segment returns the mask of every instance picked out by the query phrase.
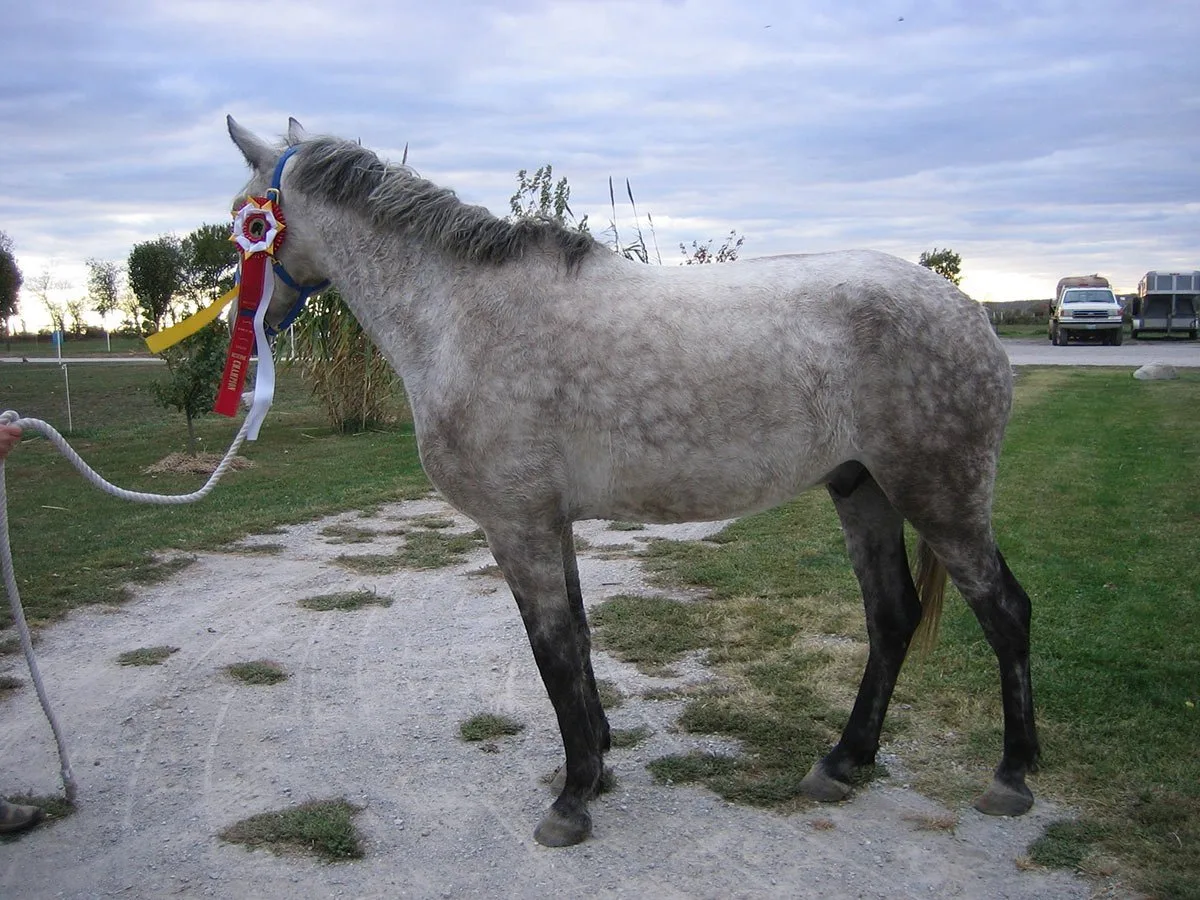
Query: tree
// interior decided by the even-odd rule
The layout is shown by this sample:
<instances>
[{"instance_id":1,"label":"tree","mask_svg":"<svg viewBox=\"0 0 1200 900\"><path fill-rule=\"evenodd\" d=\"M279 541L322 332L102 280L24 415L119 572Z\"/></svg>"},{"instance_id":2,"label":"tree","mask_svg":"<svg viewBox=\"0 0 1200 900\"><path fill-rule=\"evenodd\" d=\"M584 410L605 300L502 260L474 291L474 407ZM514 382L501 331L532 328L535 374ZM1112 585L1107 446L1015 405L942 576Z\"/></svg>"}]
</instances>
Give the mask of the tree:
<instances>
[{"instance_id":1,"label":"tree","mask_svg":"<svg viewBox=\"0 0 1200 900\"><path fill-rule=\"evenodd\" d=\"M961 282L961 258L959 254L949 249L939 249L935 247L932 251L922 252L918 261L920 265L930 269L948 280L956 286Z\"/></svg>"},{"instance_id":2,"label":"tree","mask_svg":"<svg viewBox=\"0 0 1200 900\"><path fill-rule=\"evenodd\" d=\"M196 303L198 307L204 306L221 296L233 286L235 272L239 257L237 247L230 239L230 225L204 224L187 235L183 240L181 246L183 261L183 288Z\"/></svg>"},{"instance_id":3,"label":"tree","mask_svg":"<svg viewBox=\"0 0 1200 900\"><path fill-rule=\"evenodd\" d=\"M53 330L60 332L65 332L66 309L62 304L52 300L50 296L51 292L64 289L70 286L68 282L54 278L51 270L48 266L41 273L30 280L27 285L28 289L41 303L46 310L51 320Z\"/></svg>"},{"instance_id":4,"label":"tree","mask_svg":"<svg viewBox=\"0 0 1200 900\"><path fill-rule=\"evenodd\" d=\"M115 262L89 258L87 262L89 273L88 286L92 309L99 314L106 338L106 346L111 349L107 320L108 315L117 310L121 301L121 291L120 282L122 273L121 266Z\"/></svg>"},{"instance_id":5,"label":"tree","mask_svg":"<svg viewBox=\"0 0 1200 900\"><path fill-rule=\"evenodd\" d=\"M172 235L164 235L155 240L136 244L131 251L127 267L130 287L137 299L142 320L141 325L148 332L161 330L162 323L183 283L184 259L179 240Z\"/></svg>"},{"instance_id":6,"label":"tree","mask_svg":"<svg viewBox=\"0 0 1200 900\"><path fill-rule=\"evenodd\" d=\"M86 261L89 271L88 288L92 309L99 314L103 323L111 313L117 310L121 299L121 289L120 284L122 272L119 263L91 258Z\"/></svg>"},{"instance_id":7,"label":"tree","mask_svg":"<svg viewBox=\"0 0 1200 900\"><path fill-rule=\"evenodd\" d=\"M65 306L66 313L70 320L71 325L70 330L73 335L83 335L86 329L84 321L84 315L87 309L86 302L86 298L76 298L78 299L66 301Z\"/></svg>"},{"instance_id":8,"label":"tree","mask_svg":"<svg viewBox=\"0 0 1200 900\"><path fill-rule=\"evenodd\" d=\"M23 282L23 277L15 257L13 244L6 232L0 231L0 327L4 328L7 335L7 320L17 313L19 292Z\"/></svg>"},{"instance_id":9,"label":"tree","mask_svg":"<svg viewBox=\"0 0 1200 900\"><path fill-rule=\"evenodd\" d=\"M185 414L188 434L187 453L194 457L197 451L194 420L212 411L223 370L228 342L228 331L224 322L218 319L192 335L160 353L166 364L168 372L167 378L152 382L152 389L157 400L163 407L175 409Z\"/></svg>"}]
</instances>

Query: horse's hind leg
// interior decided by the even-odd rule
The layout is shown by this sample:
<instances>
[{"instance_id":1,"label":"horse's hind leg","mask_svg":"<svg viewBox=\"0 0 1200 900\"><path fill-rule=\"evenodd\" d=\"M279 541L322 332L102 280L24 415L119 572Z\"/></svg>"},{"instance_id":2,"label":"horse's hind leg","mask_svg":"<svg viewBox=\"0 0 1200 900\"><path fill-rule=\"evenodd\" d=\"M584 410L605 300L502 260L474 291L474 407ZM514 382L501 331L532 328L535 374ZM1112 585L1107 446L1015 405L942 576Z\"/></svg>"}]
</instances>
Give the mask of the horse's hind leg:
<instances>
[{"instance_id":1,"label":"horse's hind leg","mask_svg":"<svg viewBox=\"0 0 1200 900\"><path fill-rule=\"evenodd\" d=\"M535 839L546 846L566 846L584 841L592 830L586 802L597 793L602 769L601 735L608 731L594 716L602 714L581 648L580 626L569 596L564 551L567 539L561 529L571 527L566 522L553 526L510 526L485 527L489 545L516 599L543 683L556 713L566 757L566 777L562 791L535 831Z\"/></svg>"},{"instance_id":2,"label":"horse's hind leg","mask_svg":"<svg viewBox=\"0 0 1200 900\"><path fill-rule=\"evenodd\" d=\"M569 523L562 532L562 552L567 594L573 618L577 644L584 668L586 700L588 706L589 718L596 732L596 739L601 753L607 752L611 746L611 731L600 700L591 660L591 649L590 630L583 601L573 537L572 527Z\"/></svg>"},{"instance_id":3,"label":"horse's hind leg","mask_svg":"<svg viewBox=\"0 0 1200 900\"><path fill-rule=\"evenodd\" d=\"M841 521L849 555L862 590L869 641L869 657L850 718L837 745L811 769L800 787L807 796L824 801L843 800L850 794L850 776L856 768L874 763L884 716L910 642L921 619L922 609L909 568L903 534L904 520L867 471L857 463L847 463L834 472L827 486Z\"/></svg>"},{"instance_id":4,"label":"horse's hind leg","mask_svg":"<svg viewBox=\"0 0 1200 900\"><path fill-rule=\"evenodd\" d=\"M1039 747L1035 724L1029 659L1031 608L1030 599L1007 565L988 529L987 533L970 538L967 533L927 534L926 538L948 570L953 581L975 614L999 663L1004 719L1004 751L990 787L974 803L977 810L989 815L1020 815L1032 808L1033 796L1025 781L1027 773L1036 771Z\"/></svg>"}]
</instances>

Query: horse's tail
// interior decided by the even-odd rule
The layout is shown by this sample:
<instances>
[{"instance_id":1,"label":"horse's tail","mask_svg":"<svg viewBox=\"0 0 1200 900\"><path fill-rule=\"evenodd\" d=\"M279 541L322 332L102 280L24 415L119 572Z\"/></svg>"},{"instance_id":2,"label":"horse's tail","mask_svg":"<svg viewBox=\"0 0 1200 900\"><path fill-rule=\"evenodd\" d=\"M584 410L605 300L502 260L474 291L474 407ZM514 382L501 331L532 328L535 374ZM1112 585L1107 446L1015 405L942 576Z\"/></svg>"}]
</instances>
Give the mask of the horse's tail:
<instances>
[{"instance_id":1,"label":"horse's tail","mask_svg":"<svg viewBox=\"0 0 1200 900\"><path fill-rule=\"evenodd\" d=\"M912 642L918 649L922 656L926 655L936 644L942 610L948 570L923 538L918 539L916 558L915 584L922 607L922 616Z\"/></svg>"}]
</instances>

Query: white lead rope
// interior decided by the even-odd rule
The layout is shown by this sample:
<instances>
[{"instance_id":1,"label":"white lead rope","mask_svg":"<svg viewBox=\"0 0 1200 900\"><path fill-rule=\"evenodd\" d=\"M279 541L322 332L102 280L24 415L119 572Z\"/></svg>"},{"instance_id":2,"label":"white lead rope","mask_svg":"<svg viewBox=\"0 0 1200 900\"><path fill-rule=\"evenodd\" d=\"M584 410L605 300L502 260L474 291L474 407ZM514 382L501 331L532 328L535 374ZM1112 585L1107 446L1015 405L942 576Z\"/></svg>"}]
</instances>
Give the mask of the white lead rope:
<instances>
[{"instance_id":1,"label":"white lead rope","mask_svg":"<svg viewBox=\"0 0 1200 900\"><path fill-rule=\"evenodd\" d=\"M135 502L165 505L179 505L198 501L210 492L228 469L253 423L257 432L257 423L247 416L226 454L203 486L194 492L180 495L165 495L132 491L112 485L90 467L67 442L57 430L43 420L32 418L20 418L15 411L9 410L0 414L0 422L17 425L24 430L32 430L43 434L82 475L96 487L117 497ZM24 615L16 580L10 544L4 460L0 459L0 562L13 618L38 698L48 720L57 745L66 799L74 803L77 790L63 736L48 699L33 650L30 632Z\"/></svg>"}]
</instances>

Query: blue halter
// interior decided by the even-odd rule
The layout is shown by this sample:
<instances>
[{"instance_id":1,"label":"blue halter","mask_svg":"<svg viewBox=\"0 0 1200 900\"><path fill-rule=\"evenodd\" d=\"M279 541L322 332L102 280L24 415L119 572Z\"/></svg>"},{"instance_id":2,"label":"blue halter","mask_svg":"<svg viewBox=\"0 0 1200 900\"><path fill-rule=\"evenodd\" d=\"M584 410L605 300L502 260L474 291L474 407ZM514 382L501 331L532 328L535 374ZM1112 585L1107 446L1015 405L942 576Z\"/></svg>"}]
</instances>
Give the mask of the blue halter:
<instances>
[{"instance_id":1,"label":"blue halter","mask_svg":"<svg viewBox=\"0 0 1200 900\"><path fill-rule=\"evenodd\" d=\"M332 283L327 279L317 284L305 286L299 284L290 274L278 259L272 258L274 273L283 283L297 292L297 299L287 314L277 327L265 326L269 336L285 331L299 315L310 296L325 290ZM281 178L285 164L297 150L299 146L290 146L280 157L274 170L270 187L266 193L282 210L281 189Z\"/></svg>"}]
</instances>

